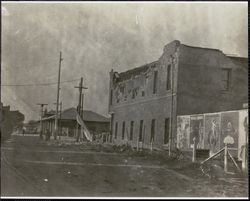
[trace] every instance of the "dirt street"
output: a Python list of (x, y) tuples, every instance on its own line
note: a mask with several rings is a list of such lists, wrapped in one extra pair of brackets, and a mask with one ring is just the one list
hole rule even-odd
[(199, 163), (192, 163), (187, 160), (179, 160), (158, 158), (153, 155), (149, 156), (136, 154), (120, 153), (106, 149), (100, 145), (83, 144), (79, 145), (67, 145), (57, 144), (52, 142), (48, 143), (39, 140), (37, 136), (15, 136), (1, 146), (1, 196), (39, 196), (54, 197), (52, 196), (67, 197), (118, 197), (122, 196), (127, 197), (248, 197), (248, 179), (240, 174), (224, 175), (219, 165), (215, 166), (217, 173), (209, 177), (202, 173)]

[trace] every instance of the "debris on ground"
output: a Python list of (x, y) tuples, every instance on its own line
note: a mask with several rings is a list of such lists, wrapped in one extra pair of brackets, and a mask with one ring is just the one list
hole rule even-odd
[(224, 170), (224, 165), (223, 160), (214, 160), (209, 162), (208, 162), (204, 164), (201, 164), (200, 167), (201, 172), (207, 177), (211, 179), (228, 178), (232, 177), (233, 176), (241, 177), (243, 176), (241, 172), (238, 172), (236, 168), (234, 167), (232, 163), (228, 163), (228, 164), (230, 171), (226, 172)]
[[(202, 171), (200, 161), (192, 163), (192, 152), (182, 152), (178, 149), (172, 150), (170, 157), (168, 150), (151, 149), (142, 149), (138, 150), (128, 145), (113, 145), (110, 143), (91, 143), (86, 142), (76, 145), (72, 142), (57, 143), (53, 139), (49, 142), (29, 137), (28, 136), (25, 142), (21, 136), (19, 141), (14, 141), (8, 156), (10, 160), (14, 157), (18, 159), (22, 158), (37, 160), (47, 161), (53, 160), (69, 162), (79, 162), (107, 164), (118, 164), (112, 168), (100, 165), (96, 168), (86, 165), (63, 166), (53, 165), (49, 166), (49, 171), (41, 165), (28, 163), (24, 163), (18, 160), (11, 160), (15, 166), (29, 179), (29, 188), (25, 195), (29, 194), (32, 186), (38, 182), (39, 188), (37, 192), (42, 195), (63, 196), (86, 196), (85, 191), (89, 193), (87, 196), (97, 196), (96, 188), (98, 193), (105, 192), (110, 192), (107, 196), (149, 196), (153, 195), (160, 196), (171, 196), (176, 195), (186, 197), (224, 197), (248, 197), (248, 178), (241, 176), (237, 171), (233, 164), (229, 162), (228, 170), (236, 172), (233, 174), (224, 174), (223, 157), (219, 157), (203, 164), (203, 173)], [(13, 190), (13, 184), (12, 186), (7, 178), (13, 178), (11, 184), (18, 181), (11, 171), (5, 178), (5, 194), (7, 188)], [(108, 154), (104, 156), (99, 152), (109, 152), (115, 154)], [(74, 154), (74, 151), (81, 152), (87, 154)], [(35, 153), (41, 150), (49, 150), (42, 153)], [(9, 168), (5, 167), (5, 171), (9, 171)], [(96, 154), (89, 154), (89, 150), (94, 153)], [(67, 153), (70, 151), (73, 157)], [(48, 147), (47, 143), (51, 144)], [(115, 191), (112, 190), (115, 186)]]

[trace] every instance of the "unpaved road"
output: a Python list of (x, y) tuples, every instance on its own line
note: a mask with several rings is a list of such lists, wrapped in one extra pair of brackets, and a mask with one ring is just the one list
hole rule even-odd
[(42, 196), (51, 197), (55, 196), (60, 197), (121, 197), (207, 197), (248, 197), (248, 180), (242, 177), (210, 179), (201, 173), (198, 165), (180, 161), (172, 161), (168, 163), (164, 163), (156, 158), (148, 158), (116, 153), (101, 152), (99, 148), (88, 148), (82, 145), (81, 149), (76, 150), (76, 146), (60, 147), (52, 146), (39, 141), (38, 137), (16, 136), (14, 139), (3, 144), (1, 148), (1, 196)]

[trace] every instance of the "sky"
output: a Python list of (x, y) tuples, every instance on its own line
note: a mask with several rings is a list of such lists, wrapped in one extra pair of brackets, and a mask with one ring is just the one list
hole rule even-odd
[[(57, 82), (58, 77), (59, 55), (61, 50), (63, 59), (61, 69), (61, 81), (76, 80), (72, 82), (61, 83), (60, 98), (64, 109), (78, 105), (78, 98), (79, 90), (73, 87), (79, 85), (79, 79), (83, 76), (85, 86), (89, 88), (84, 91), (84, 109), (94, 111), (108, 117), (108, 104), (109, 72), (113, 69), (119, 72), (124, 71), (158, 60), (162, 53), (165, 45), (174, 40), (178, 40), (186, 45), (220, 49), (226, 54), (233, 54), (246, 58), (248, 54), (248, 3), (193, 3), (189, 2), (183, 3), (168, 3), (164, 2), (158, 3), (125, 3), (26, 3), (2, 3), (1, 10), (1, 22), (2, 26), (1, 41), (1, 85), (13, 84), (17, 85), (28, 84), (51, 83)], [(25, 116), (25, 121), (39, 118), (40, 107), (36, 103), (48, 103), (48, 110), (55, 109), (57, 90), (57, 85), (49, 85), (45, 86), (1, 86), (1, 100), (4, 105), (10, 105), (12, 110), (20, 110)]]

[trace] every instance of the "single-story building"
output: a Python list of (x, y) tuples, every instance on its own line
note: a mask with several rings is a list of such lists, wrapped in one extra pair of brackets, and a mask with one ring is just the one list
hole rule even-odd
[[(84, 110), (83, 113), (83, 121), (85, 124), (91, 135), (95, 136), (102, 133), (109, 133), (110, 127), (110, 119), (95, 112), (88, 110)], [(74, 107), (62, 111), (61, 116), (59, 113), (58, 118), (58, 124), (59, 136), (76, 137), (78, 125), (77, 120), (77, 116), (78, 114), (76, 108), (72, 108)], [(53, 116), (46, 117), (42, 119), (43, 134), (44, 132), (45, 134), (46, 129), (48, 129), (50, 133), (54, 133), (55, 127), (55, 115), (51, 115)]]

